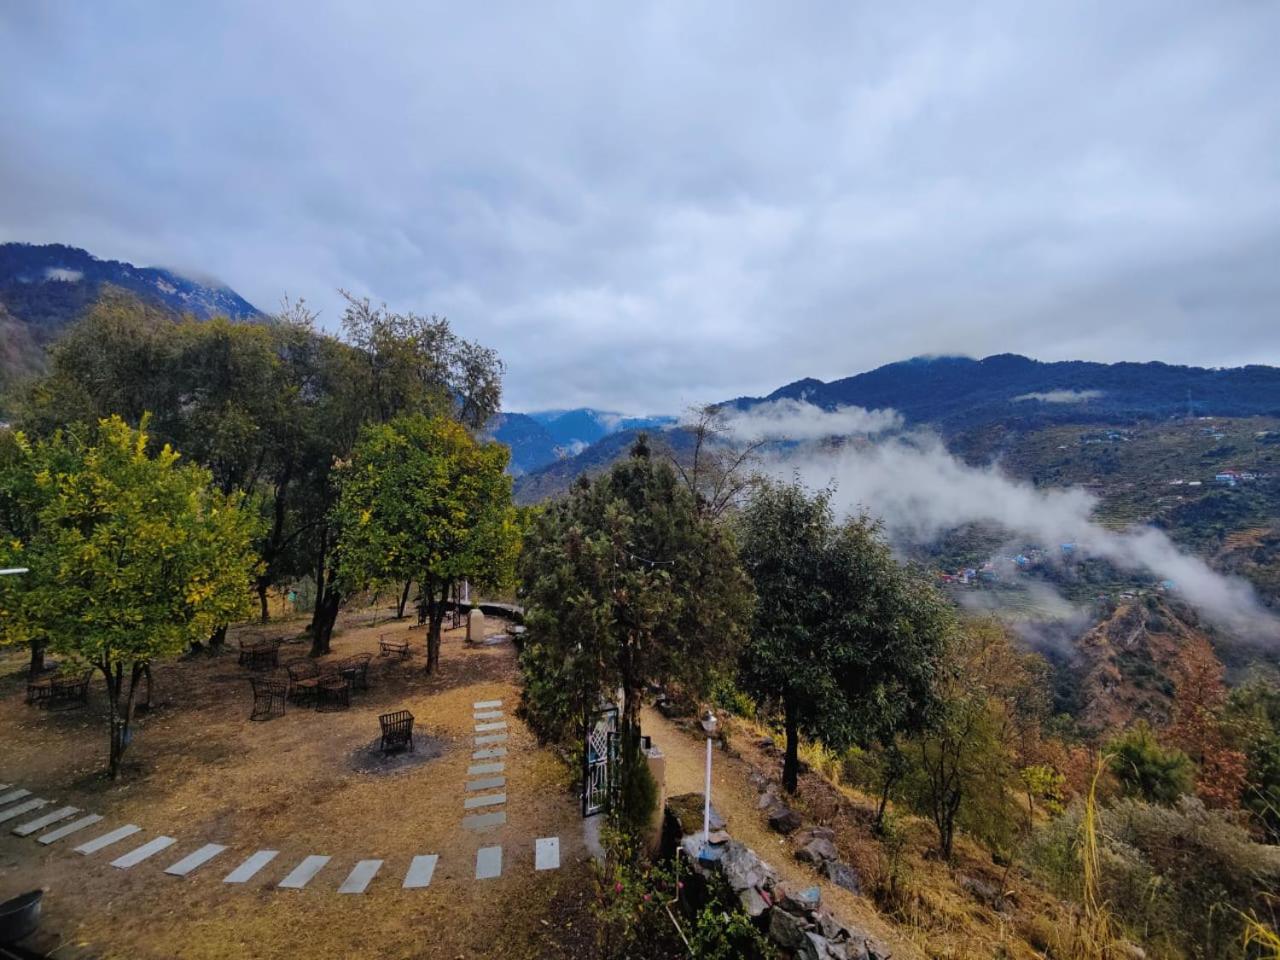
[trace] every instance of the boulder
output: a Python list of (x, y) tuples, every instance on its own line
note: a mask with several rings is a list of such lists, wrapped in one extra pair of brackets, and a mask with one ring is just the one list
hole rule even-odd
[(476, 606), (470, 612), (467, 619), (466, 638), (467, 643), (479, 643), (485, 639), (485, 614)]
[(802, 888), (789, 884), (781, 884), (775, 890), (775, 897), (777, 904), (782, 910), (799, 915), (805, 915), (815, 912), (821, 904), (821, 895), (818, 886)]
[(796, 951), (800, 949), (802, 945), (807, 943), (806, 933), (808, 925), (804, 919), (778, 909), (773, 909), (770, 913), (768, 935), (771, 940), (785, 950)]
[(837, 859), (839, 854), (834, 844), (831, 840), (821, 837), (813, 837), (803, 846), (797, 850), (795, 855), (797, 860), (819, 866), (828, 861), (833, 861)]
[(838, 886), (855, 894), (861, 894), (860, 878), (856, 870), (843, 862), (835, 861), (827, 861), (821, 866), (822, 871), (827, 878)]
[(738, 896), (743, 910), (752, 919), (757, 918), (770, 908), (770, 904), (756, 887), (750, 886), (739, 892)]
[(768, 821), (771, 828), (780, 833), (788, 835), (799, 829), (803, 824), (803, 819), (799, 813), (783, 804), (779, 803), (769, 814)]
[[(704, 798), (701, 793), (687, 793), (668, 798), (666, 802), (667, 817), (673, 820), (678, 828), (679, 836), (696, 833), (700, 836), (703, 828)], [(726, 830), (727, 825), (725, 819), (719, 814), (713, 802), (711, 809), (710, 827), (713, 832)]]
[(764, 810), (781, 805), (781, 801), (777, 792), (777, 788), (771, 784), (759, 795), (757, 802), (757, 809)]
[(738, 841), (730, 840), (725, 846), (725, 850), (720, 862), (720, 869), (733, 892), (740, 892), (749, 888), (770, 889), (777, 883), (776, 873), (748, 847)]
[(796, 960), (829, 960), (828, 942), (825, 938), (815, 932), (806, 932), (804, 941), (795, 953)]
[(835, 831), (831, 828), (826, 826), (814, 825), (803, 829), (799, 834), (797, 839), (800, 844), (806, 844), (810, 839), (819, 838), (834, 842), (835, 838)]

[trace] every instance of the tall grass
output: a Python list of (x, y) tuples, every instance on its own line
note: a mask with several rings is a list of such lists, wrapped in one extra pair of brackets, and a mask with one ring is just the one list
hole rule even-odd
[(1110, 756), (1102, 756), (1097, 761), (1086, 797), (1080, 826), (1079, 849), (1082, 912), (1078, 916), (1076, 923), (1066, 932), (1061, 948), (1062, 954), (1080, 960), (1114, 960), (1118, 955), (1116, 947), (1116, 924), (1101, 889), (1101, 863), (1099, 835), (1100, 812), (1097, 797), (1098, 781), (1110, 762)]

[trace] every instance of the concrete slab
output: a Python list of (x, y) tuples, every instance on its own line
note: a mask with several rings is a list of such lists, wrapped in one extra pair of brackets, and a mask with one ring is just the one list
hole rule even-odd
[(272, 850), (258, 850), (224, 878), (224, 883), (233, 884), (245, 883), (249, 880), (278, 855), (278, 851)]
[(12, 833), (18, 836), (27, 836), (43, 828), (80, 812), (78, 807), (71, 806), (64, 806), (31, 821), (21, 824), (13, 829)]
[(500, 876), (502, 867), (502, 848), (498, 846), (479, 848), (477, 854), (475, 878), (479, 880), (496, 878)]
[(414, 857), (403, 881), (403, 888), (408, 889), (426, 888), (430, 885), (438, 859), (438, 855), (419, 855)]
[(476, 736), (473, 743), (478, 747), (499, 743), (505, 743), (509, 739), (508, 734), (504, 733), (498, 734), (487, 734)]
[(122, 869), (128, 869), (176, 843), (176, 838), (161, 836), (155, 838), (123, 855), (111, 862), (111, 866)]
[(472, 755), (472, 760), (482, 760), (503, 757), (508, 753), (506, 747), (491, 748), (476, 750)]
[(473, 703), (473, 709), (483, 709), (498, 708), (502, 706), (503, 701), (499, 698), (494, 700), (479, 701)]
[(128, 824), (87, 842), (75, 848), (75, 852), (85, 855), (89, 855), (108, 846), (142, 831), (137, 825)]
[(463, 818), (463, 827), (472, 830), (480, 830), (506, 824), (506, 816), (505, 812), (492, 813), (467, 816)]
[(362, 894), (368, 885), (381, 868), (383, 860), (360, 860), (353, 868), (338, 889), (339, 894)]
[(32, 811), (49, 805), (50, 801), (39, 798), (32, 798), (22, 802), (0, 814), (0, 823), (6, 822), (20, 817)]
[(71, 822), (37, 838), (37, 842), (47, 845), (55, 842), (77, 832), (102, 820), (102, 815), (90, 814)]
[(559, 837), (550, 838), (540, 838), (535, 841), (535, 869), (539, 871), (557, 869), (560, 864)]
[(302, 889), (328, 863), (331, 857), (322, 855), (308, 855), (277, 885), (281, 888), (290, 889)]
[(466, 782), (465, 788), (467, 792), (501, 788), (505, 786), (506, 777), (493, 777)]
[(226, 850), (227, 846), (211, 843), (203, 846), (165, 869), (164, 873), (175, 876), (185, 876)]
[(492, 711), (478, 711), (473, 714), (473, 720), (478, 722), (483, 721), (502, 719), (503, 715), (502, 711), (498, 710)]
[(481, 723), (476, 724), (474, 729), (478, 733), (484, 733), (508, 729), (506, 721), (493, 722)]
[(494, 762), (490, 763), (472, 764), (468, 769), (468, 775), (471, 776), (502, 773), (505, 767), (504, 762)]
[(30, 796), (30, 791), (25, 789), (14, 789), (0, 795), (0, 805), (7, 804), (23, 798)]
[(505, 793), (493, 794), (466, 798), (464, 801), (464, 809), (469, 810), (485, 807), (501, 805), (505, 803), (506, 799)]

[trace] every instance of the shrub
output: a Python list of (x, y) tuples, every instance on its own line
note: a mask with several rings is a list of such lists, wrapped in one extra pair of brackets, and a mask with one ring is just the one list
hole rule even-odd
[(1168, 805), (1192, 791), (1195, 771), (1192, 762), (1180, 749), (1163, 747), (1157, 740), (1149, 725), (1141, 721), (1129, 731), (1109, 744), (1110, 766), (1125, 795), (1156, 803)]

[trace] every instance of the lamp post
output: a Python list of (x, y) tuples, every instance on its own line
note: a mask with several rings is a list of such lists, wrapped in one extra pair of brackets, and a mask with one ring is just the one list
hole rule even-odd
[(703, 842), (704, 848), (709, 842), (709, 835), (711, 800), (711, 776), (712, 754), (712, 742), (718, 730), (718, 721), (714, 714), (709, 711), (701, 724), (707, 736), (706, 743), (706, 761), (704, 799), (704, 821)]

